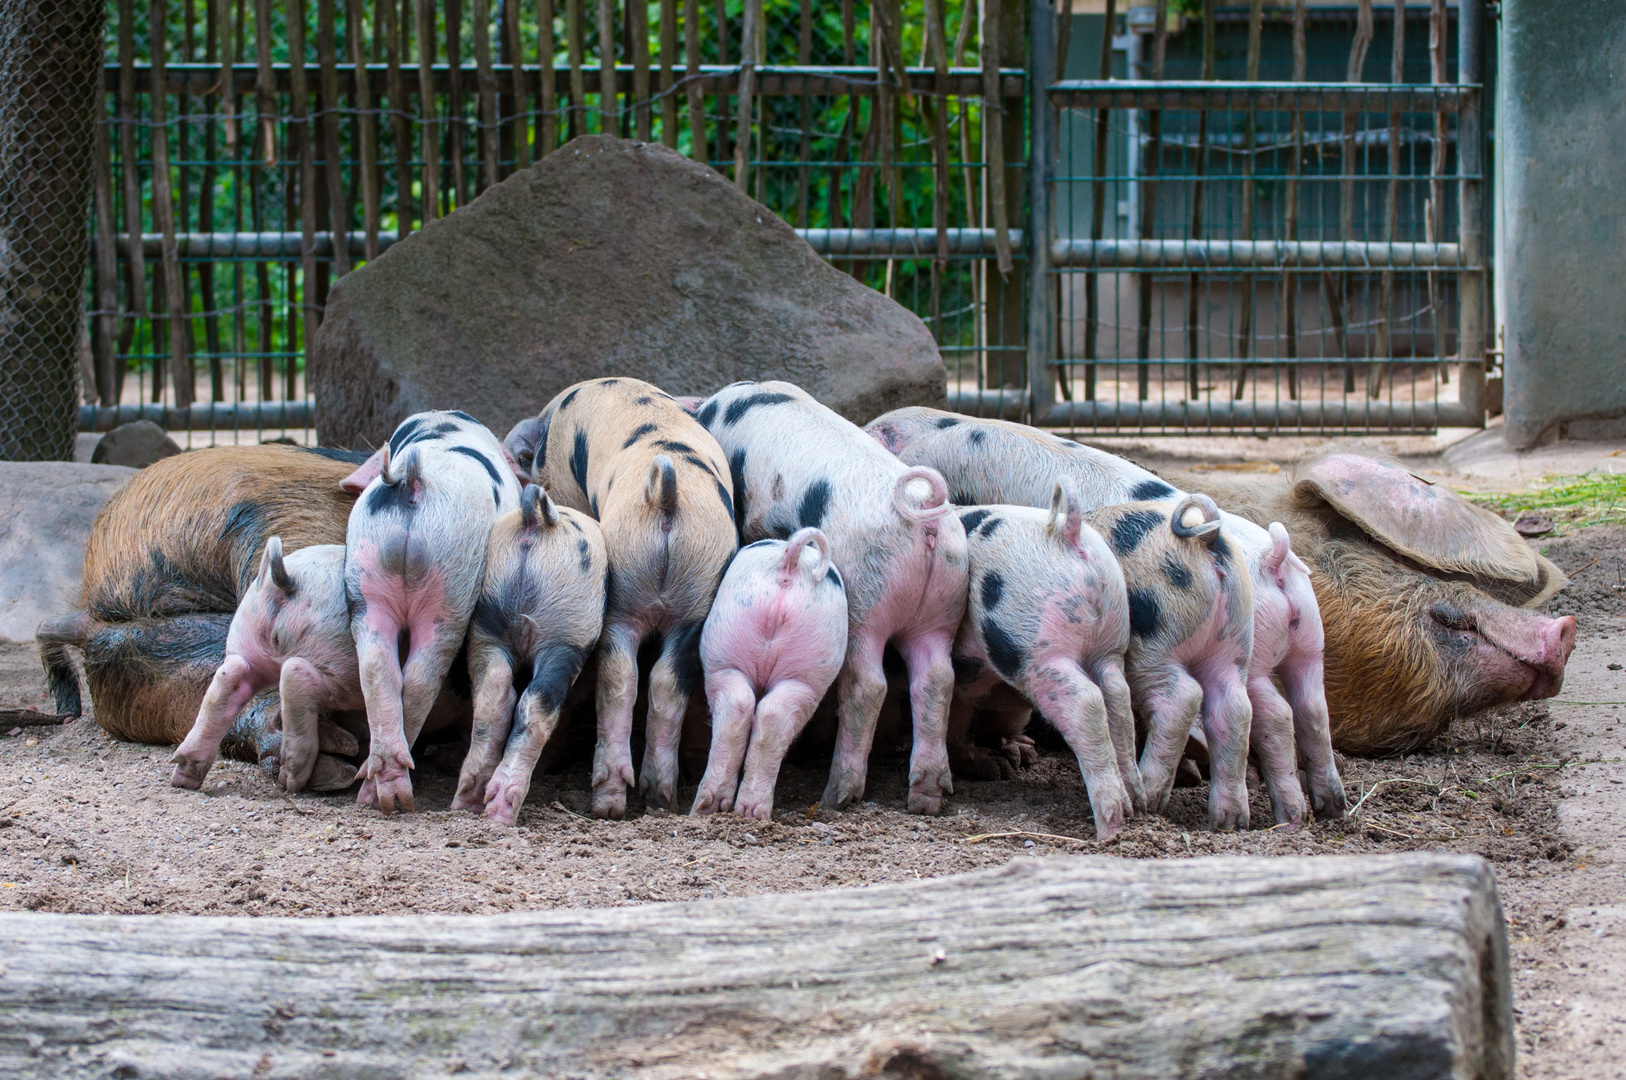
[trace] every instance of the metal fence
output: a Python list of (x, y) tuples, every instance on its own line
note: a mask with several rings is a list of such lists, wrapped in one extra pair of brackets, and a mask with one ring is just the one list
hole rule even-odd
[(84, 310), (81, 298), (88, 252), (86, 229), (96, 104), (94, 73), (102, 27), (100, 0), (0, 0), (0, 460), (48, 460), (72, 457)]
[(718, 168), (792, 224), (831, 262), (919, 313), (943, 349), (954, 408), (1086, 431), (1411, 431), (1483, 423), (1486, 275), (1483, 234), (1483, 0), (1377, 9), (1367, 0), (1341, 11), (1181, 0), (1085, 16), (1046, 0), (646, 0), (472, 0), (147, 0), (110, 0), (88, 269), (89, 353), (79, 428), (98, 431), (142, 415), (201, 440), (312, 437), (303, 356), (333, 280), (577, 134), (605, 131), (662, 142)]
[[(1021, 276), (1010, 261), (1000, 276), (1001, 227), (1020, 246), (1021, 182), (1008, 183), (1002, 214), (988, 210), (1005, 172), (1019, 178), (1025, 166), (1021, 102), (1026, 8), (972, 0), (946, 12), (937, 0), (887, 0), (864, 9), (802, 0), (664, 0), (584, 9), (583, 0), (461, 4), (460, 0), (288, 0), (154, 0), (142, 11), (117, 0), (104, 79), (112, 154), (98, 163), (96, 249), (111, 278), (95, 311), (110, 330), (112, 379), (82, 411), (82, 427), (99, 430), (140, 415), (219, 439), (223, 430), (303, 436), (311, 414), (302, 357), (333, 280), (572, 137), (598, 131), (663, 142), (718, 168), (793, 224), (840, 267), (919, 312), (970, 386), (1019, 384), (1025, 375)], [(995, 120), (1004, 108), (1017, 121), (1003, 129)]]
[[(1483, 241), (1482, 4), (1464, 0), (1460, 17), (1441, 0), (1428, 7), (1318, 11), (1315, 26), (1301, 0), (1289, 11), (1266, 12), (1258, 1), (1222, 20), (1211, 1), (1177, 39), (1164, 4), (1146, 12), (1122, 48), (1136, 81), (1111, 80), (1113, 49), (1104, 41), (1095, 79), (1063, 79), (1044, 68), (1055, 51), (1040, 42), (1049, 20), (1034, 18), (1034, 79), (1049, 88), (1035, 114), (1034, 158), (1044, 162), (1045, 183), (1035, 187), (1034, 219), (1048, 219), (1050, 242), (1030, 265), (1030, 281), (1045, 303), (1028, 327), (1033, 391), (1021, 406), (1037, 423), (1097, 431), (1419, 431), (1484, 424), (1486, 274)], [(1276, 38), (1276, 79), (1260, 79), (1270, 33)], [(1349, 50), (1328, 64), (1330, 38)], [(1226, 57), (1232, 78), (1221, 79), (1216, 54)], [(1458, 22), (1457, 50), (1451, 50), (1450, 22)], [(1321, 64), (1309, 70), (1313, 37)]]

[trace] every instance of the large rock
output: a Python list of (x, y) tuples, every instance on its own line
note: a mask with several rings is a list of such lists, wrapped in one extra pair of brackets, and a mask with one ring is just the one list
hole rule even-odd
[(73, 608), (78, 601), (86, 540), (95, 517), (112, 494), (137, 472), (124, 466), (63, 463), (6, 463), (0, 463), (0, 640), (32, 643), (39, 621)]
[(584, 136), (494, 187), (449, 217), (431, 223), (334, 285), (309, 365), (319, 437), (326, 445), (377, 446), (405, 416), (428, 408), (462, 408), (502, 434), (574, 381), (613, 374), (644, 378), (676, 394), (705, 394), (739, 379), (787, 378), (857, 423), (908, 403), (944, 406), (946, 372), (932, 337), (915, 315), (824, 262), (786, 223), (715, 172), (660, 145)]
[(142, 419), (118, 426), (106, 433), (95, 446), (90, 461), (95, 464), (121, 465), (139, 469), (144, 468), (166, 457), (181, 453), (182, 449), (159, 425), (149, 420)]

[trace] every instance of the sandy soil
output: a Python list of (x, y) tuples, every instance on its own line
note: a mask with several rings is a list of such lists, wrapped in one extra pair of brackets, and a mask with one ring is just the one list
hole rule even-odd
[[(90, 720), (0, 735), (0, 908), (90, 912), (167, 912), (322, 916), (412, 911), (491, 912), (552, 906), (609, 905), (847, 886), (959, 872), (1019, 859), (1082, 851), (1154, 859), (1217, 853), (1309, 854), (1439, 850), (1482, 853), (1496, 870), (1512, 938), (1521, 1077), (1588, 1077), (1613, 1073), (1626, 1049), (1626, 675), (1626, 528), (1595, 528), (1537, 545), (1577, 578), (1552, 607), (1579, 616), (1582, 630), (1561, 698), (1505, 708), (1460, 722), (1425, 752), (1396, 759), (1341, 762), (1355, 811), (1349, 820), (1288, 833), (1271, 829), (1268, 801), (1255, 794), (1252, 831), (1218, 836), (1205, 831), (1206, 787), (1178, 789), (1168, 816), (1137, 820), (1114, 842), (1096, 843), (1076, 767), (1056, 741), (1045, 742), (1039, 765), (1007, 781), (960, 784), (939, 819), (903, 813), (905, 758), (896, 746), (879, 751), (871, 767), (871, 801), (840, 815), (815, 808), (825, 771), (815, 756), (786, 765), (773, 823), (756, 823), (728, 815), (699, 819), (639, 810), (625, 823), (589, 821), (585, 760), (537, 779), (517, 828), (503, 829), (450, 810), (456, 748), (427, 757), (419, 771), (419, 813), (385, 819), (342, 796), (287, 796), (254, 766), (221, 761), (200, 793), (169, 788), (167, 750), (115, 742)], [(0, 705), (49, 707), (31, 647), (0, 649)]]

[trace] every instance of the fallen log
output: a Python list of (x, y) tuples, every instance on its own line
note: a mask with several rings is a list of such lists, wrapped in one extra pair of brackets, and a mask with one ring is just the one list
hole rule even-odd
[(1178, 1076), (1512, 1078), (1513, 1034), (1505, 928), (1491, 870), (1479, 857), (1415, 854), (1369, 858), (1209, 858), (1152, 862), (1096, 857), (1020, 858), (1002, 869), (895, 886), (634, 907), (485, 916), (278, 918), (0, 914), (0, 1074), (29, 1076), (308, 1077), (487, 1075), (686, 1077), (1174, 1077)]

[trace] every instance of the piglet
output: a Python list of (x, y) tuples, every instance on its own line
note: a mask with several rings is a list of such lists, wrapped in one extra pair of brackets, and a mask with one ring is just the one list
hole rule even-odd
[(350, 755), (359, 752), (355, 737), (318, 717), (321, 712), (355, 710), (362, 708), (360, 680), (343, 589), (345, 549), (339, 545), (311, 546), (284, 556), (280, 536), (267, 541), (258, 574), (243, 595), (229, 627), (224, 657), (211, 682), (192, 729), (170, 759), (176, 766), (170, 782), (175, 786), (198, 790), (215, 760), (222, 739), (252, 697), (269, 687), (279, 688), (282, 734), (278, 783), (291, 792), (309, 786), (323, 791), (350, 785), (356, 770), (318, 751)]
[(951, 646), (965, 609), (967, 582), (965, 534), (951, 511), (943, 478), (933, 469), (906, 466), (856, 426), (789, 382), (733, 383), (699, 405), (696, 416), (721, 445), (733, 477), (742, 540), (789, 537), (801, 527), (818, 527), (829, 537), (830, 556), (846, 585), (849, 628), (846, 659), (837, 683), (839, 733), (823, 804), (834, 810), (862, 797), (867, 782), (867, 762), (888, 685), (881, 658), (888, 643), (895, 645), (908, 668), (914, 733), (906, 805), (911, 812), (938, 814), (944, 794), (953, 793), (946, 744), (946, 720), (953, 688)]
[(494, 519), (519, 507), (519, 467), (490, 431), (463, 412), (419, 413), (402, 422), (384, 447), (344, 482), (348, 488), (366, 485), (352, 510), (347, 530), (345, 582), (370, 731), (370, 752), (362, 771), (365, 780), (357, 801), (386, 813), (413, 808), (410, 747), (422, 728), (463, 639), (483, 581), (487, 538)]
[[(471, 744), (460, 774), (453, 809), (484, 810), (488, 819), (512, 825), (526, 796), (537, 761), (556, 727), (565, 698), (601, 632), (604, 608), (606, 565), (605, 545), (598, 524), (585, 514), (556, 506), (538, 484), (524, 487), (519, 512), (500, 516), (491, 528), (482, 589), (475, 606), (468, 638), (468, 664), (475, 697)], [(526, 688), (516, 697), (515, 686), (521, 682)]]
[[(778, 773), (785, 754), (841, 670), (847, 643), (847, 600), (840, 573), (831, 565), (829, 543), (822, 531), (809, 527), (798, 530), (788, 541), (760, 540), (742, 549), (728, 568), (701, 633), (700, 652), (713, 725), (709, 760), (693, 805), (692, 814), (731, 810), (762, 820), (769, 820)], [(743, 759), (744, 780), (738, 780)]]
[[(1102, 536), (1083, 523), (1077, 497), (1057, 482), (1049, 510), (1012, 506), (980, 506), (961, 511), (960, 520), (966, 531), (970, 571), (970, 601), (953, 650), (956, 685), (949, 727), (951, 763), (956, 773), (977, 771), (969, 736), (974, 712), (990, 716), (1007, 746), (1019, 739), (1036, 704), (1074, 751), (1089, 794), (1098, 838), (1106, 839), (1118, 832), (1132, 812), (1140, 786), (1125, 656), (1131, 635), (1124, 573)], [(997, 694), (1001, 680), (1021, 695)]]

